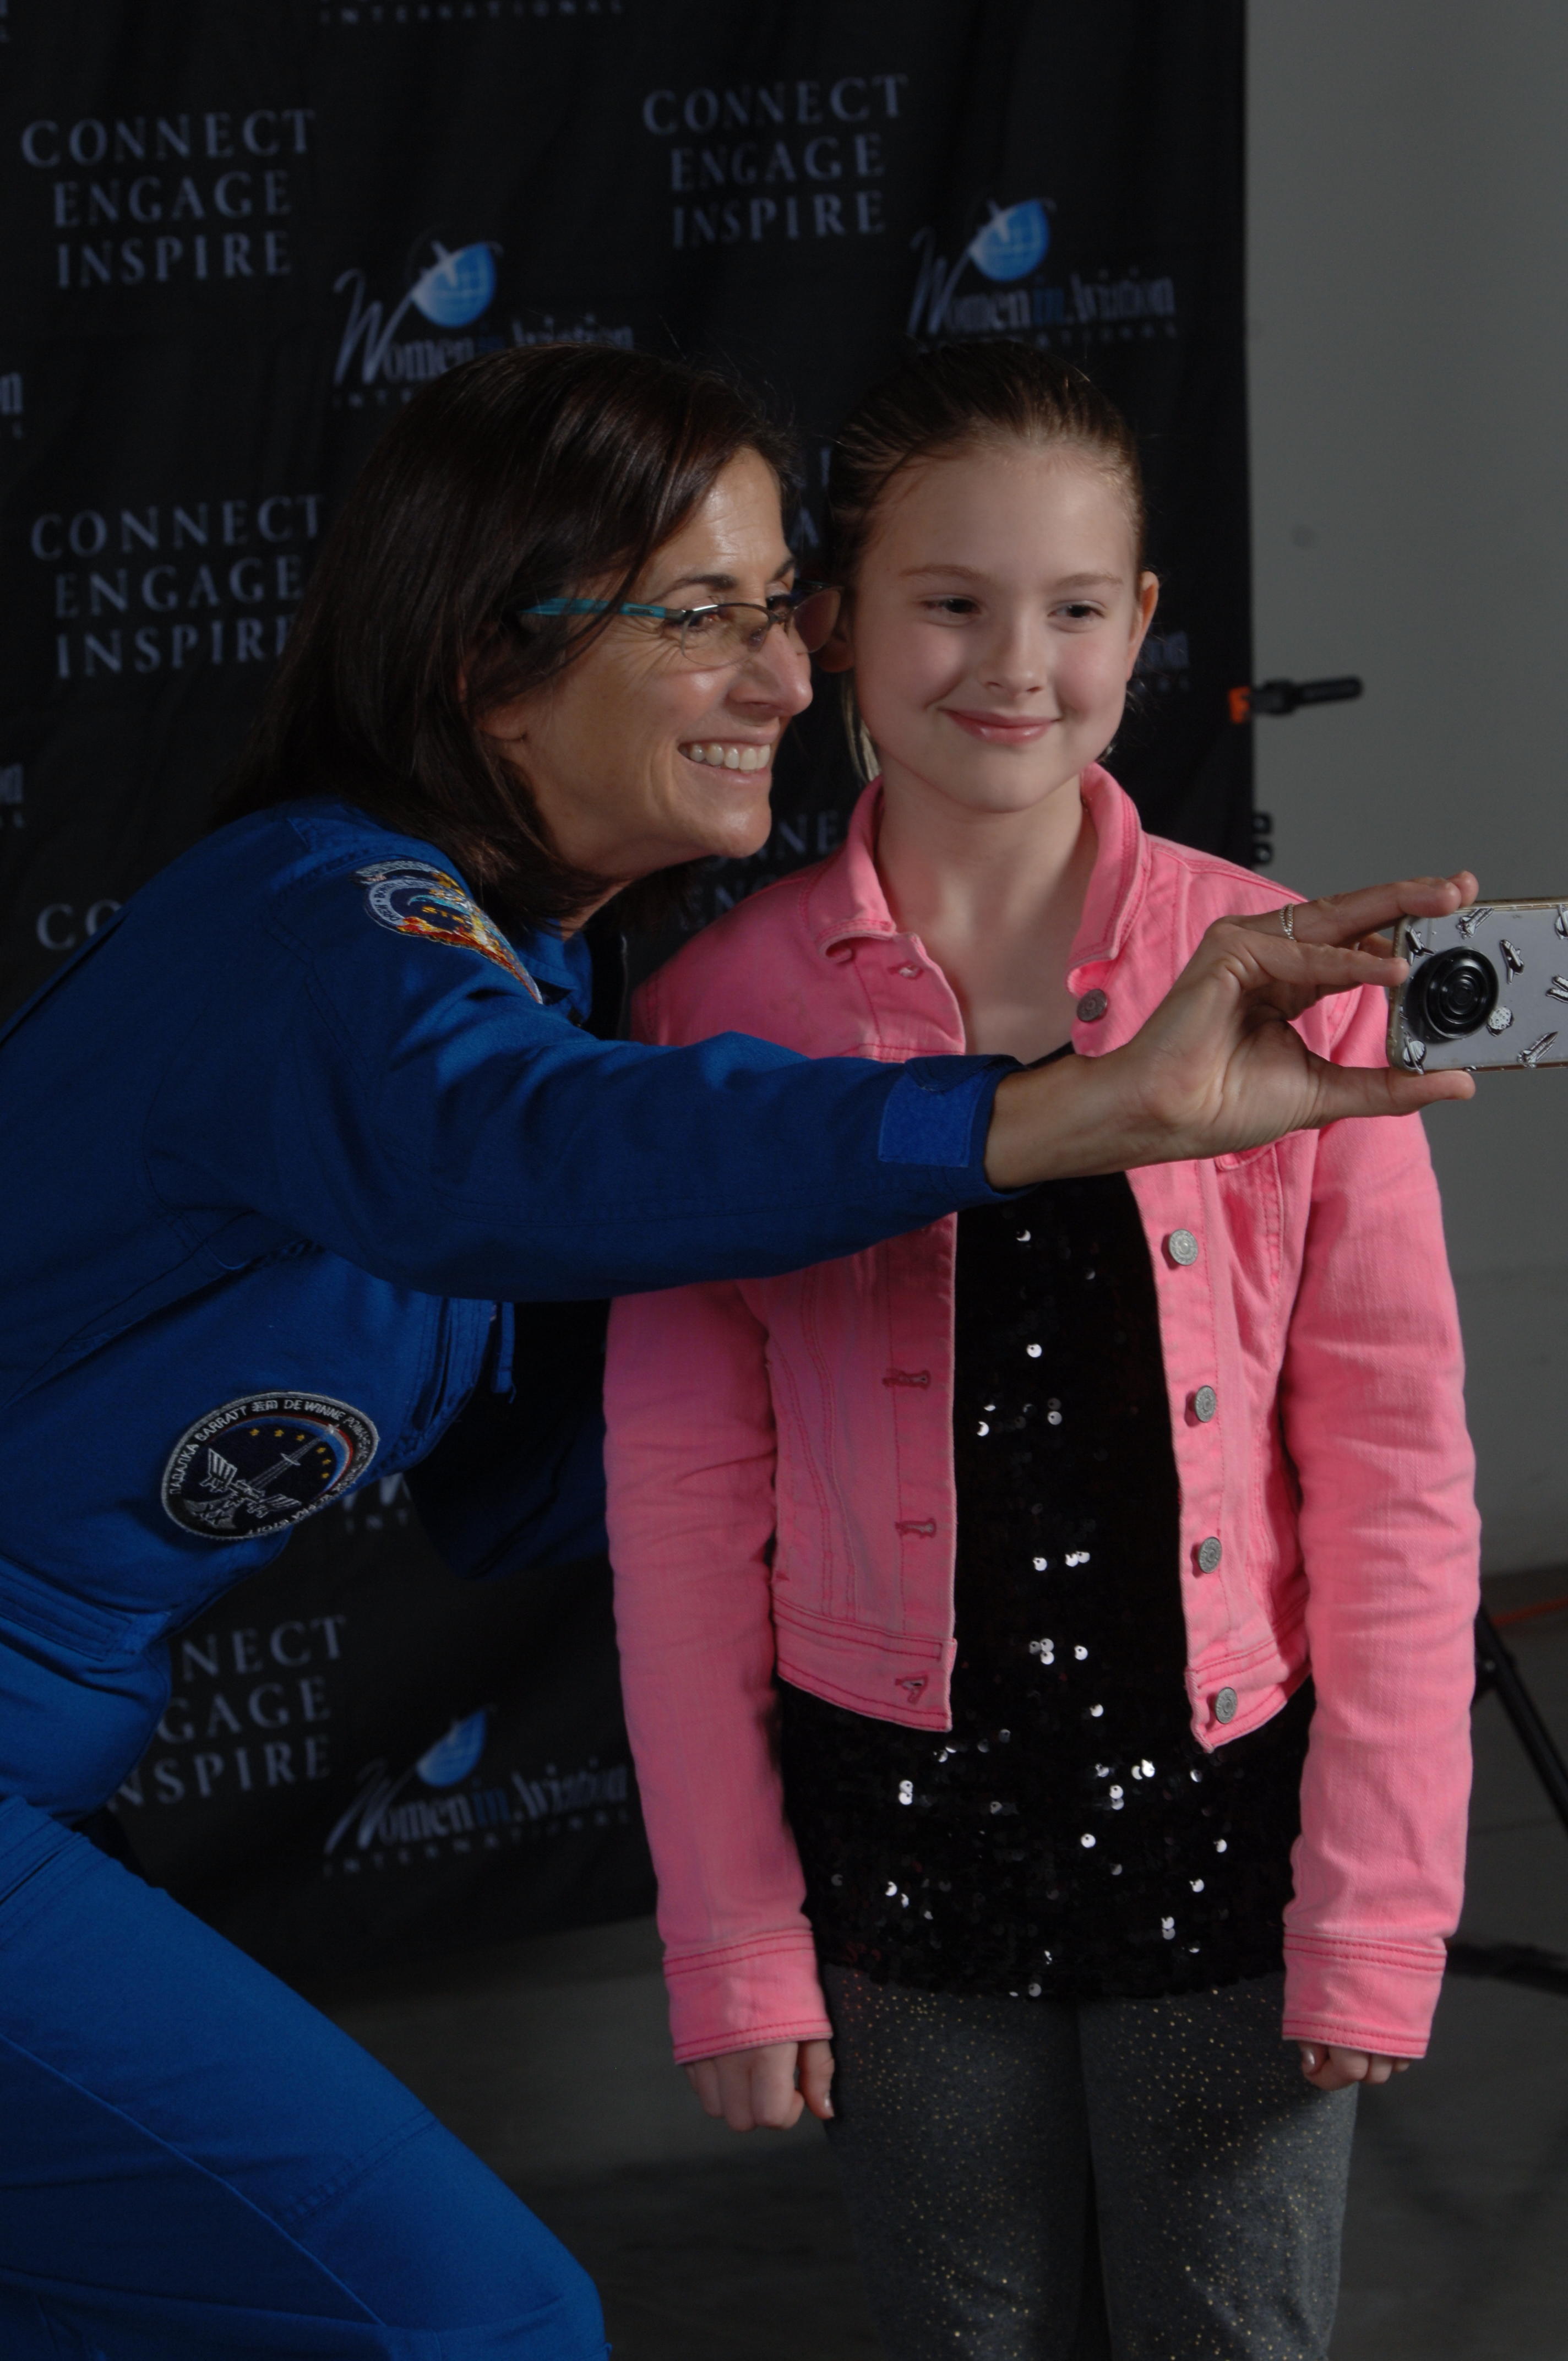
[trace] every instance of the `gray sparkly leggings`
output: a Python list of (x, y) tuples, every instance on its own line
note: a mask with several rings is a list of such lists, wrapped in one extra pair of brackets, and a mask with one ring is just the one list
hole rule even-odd
[(1333, 2318), (1355, 2092), (1318, 2093), (1301, 2079), (1297, 2045), (1281, 2040), (1282, 1979), (1277, 1974), (1183, 1998), (1058, 2003), (939, 1994), (888, 1985), (831, 1965), (824, 1971), (837, 2059), (831, 2133), (886, 2361), (1324, 2361)]

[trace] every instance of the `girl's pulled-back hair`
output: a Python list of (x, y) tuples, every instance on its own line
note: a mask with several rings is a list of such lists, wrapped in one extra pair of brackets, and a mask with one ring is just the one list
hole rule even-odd
[[(1146, 508), (1141, 465), (1133, 431), (1122, 414), (1080, 369), (1016, 341), (947, 343), (909, 357), (863, 396), (833, 445), (828, 484), (828, 577), (851, 593), (883, 500), (894, 478), (919, 462), (948, 457), (979, 442), (1008, 439), (1080, 452), (1111, 478), (1128, 512), (1136, 568), (1144, 562)], [(879, 763), (856, 704), (852, 673), (840, 680), (841, 708), (852, 761), (863, 781), (874, 776)]]
[(386, 825), (439, 845), (497, 917), (520, 928), (574, 917), (615, 882), (574, 868), (560, 858), (525, 781), (477, 727), (487, 713), (560, 676), (611, 618), (518, 619), (516, 608), (606, 580), (610, 602), (628, 598), (651, 557), (683, 525), (727, 464), (745, 451), (759, 453), (784, 485), (794, 477), (794, 447), (749, 396), (720, 376), (625, 348), (560, 345), (504, 349), (459, 366), (423, 389), (379, 441), (325, 540), (280, 664), (228, 783), (220, 818), (228, 820), (298, 796), (329, 796), (355, 802)]
[(1142, 566), (1146, 522), (1142, 472), (1135, 435), (1124, 416), (1080, 369), (1019, 342), (953, 342), (909, 357), (861, 399), (832, 447), (828, 487), (828, 556), (832, 579), (851, 588), (873, 526), (877, 509), (895, 476), (917, 462), (947, 456), (976, 442), (1014, 439), (1044, 447), (1058, 446), (1080, 452), (1111, 477), (1128, 511), (1137, 565)]

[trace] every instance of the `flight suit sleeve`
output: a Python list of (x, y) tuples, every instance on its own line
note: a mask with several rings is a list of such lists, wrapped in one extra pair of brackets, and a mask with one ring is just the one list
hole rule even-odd
[(1009, 1059), (925, 1059), (894, 1069), (855, 1059), (808, 1060), (751, 1038), (730, 1034), (682, 1049), (595, 1040), (542, 1005), (504, 940), (477, 914), (471, 940), (401, 929), (371, 913), (365, 870), (313, 875), (270, 907), (263, 943), (242, 941), (203, 1019), (221, 1055), (175, 1057), (157, 1110), (158, 1187), (172, 1203), (240, 1205), (392, 1282), (450, 1296), (566, 1300), (779, 1271), (855, 1250), (992, 1195), (981, 1165), (992, 1097)]

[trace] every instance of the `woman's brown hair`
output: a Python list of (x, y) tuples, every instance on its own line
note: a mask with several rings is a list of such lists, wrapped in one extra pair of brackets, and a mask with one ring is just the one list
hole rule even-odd
[(505, 349), (461, 365), (422, 390), (378, 444), (324, 542), (280, 664), (225, 788), (221, 821), (302, 796), (328, 796), (353, 801), (383, 824), (441, 847), (494, 916), (515, 928), (574, 917), (614, 884), (561, 860), (527, 785), (477, 727), (486, 713), (558, 677), (610, 620), (605, 616), (518, 620), (517, 608), (609, 578), (609, 599), (626, 598), (655, 552), (679, 530), (725, 467), (743, 451), (757, 451), (785, 485), (794, 478), (794, 446), (747, 394), (720, 376), (624, 348), (560, 345)]
[[(1135, 567), (1144, 563), (1146, 509), (1135, 436), (1124, 416), (1080, 369), (1027, 345), (999, 339), (942, 345), (910, 357), (872, 389), (850, 414), (833, 446), (828, 483), (828, 557), (831, 579), (851, 593), (882, 502), (894, 478), (917, 463), (948, 457), (980, 442), (1007, 439), (1078, 452), (1104, 471), (1125, 505), (1133, 535)], [(846, 674), (841, 681), (845, 719), (857, 768), (868, 778), (877, 766)]]

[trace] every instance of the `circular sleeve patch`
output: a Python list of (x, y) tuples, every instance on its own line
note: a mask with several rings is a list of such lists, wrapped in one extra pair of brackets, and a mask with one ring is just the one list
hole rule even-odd
[(240, 1398), (210, 1411), (188, 1428), (171, 1451), (162, 1477), (161, 1497), (166, 1514), (184, 1531), (219, 1542), (247, 1540), (283, 1530), (328, 1505), (365, 1475), (379, 1444), (377, 1427), (364, 1413), (339, 1400), (298, 1392), (278, 1391)]

